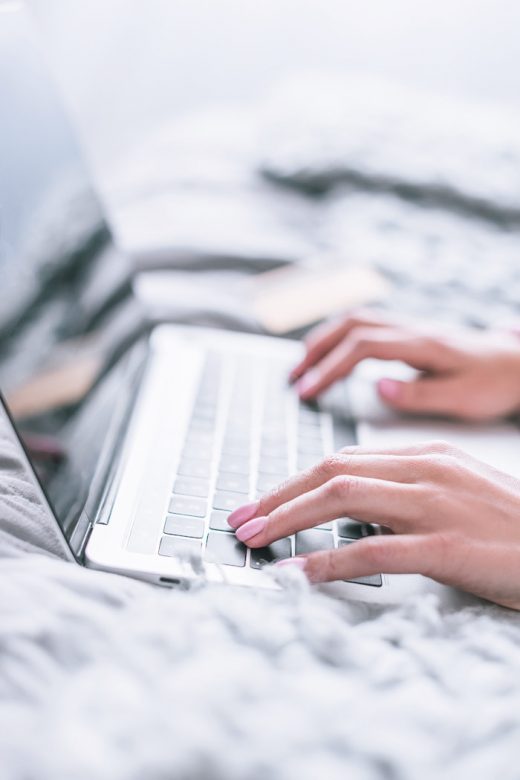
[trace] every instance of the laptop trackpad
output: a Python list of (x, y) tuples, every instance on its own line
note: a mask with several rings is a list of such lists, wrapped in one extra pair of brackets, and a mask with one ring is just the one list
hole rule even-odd
[(392, 448), (435, 439), (445, 439), (479, 459), (492, 465), (496, 468), (520, 478), (520, 431), (512, 424), (504, 423), (483, 425), (431, 420), (423, 421), (407, 418), (397, 420), (366, 421), (358, 423), (357, 432), (359, 442), (362, 446), (378, 448)]
[(474, 424), (442, 420), (408, 417), (390, 410), (380, 399), (377, 392), (377, 380), (384, 376), (407, 380), (411, 379), (418, 373), (401, 363), (367, 360), (356, 369), (349, 383), (349, 392), (353, 414), (357, 421), (357, 439), (362, 446), (378, 448), (389, 448), (424, 442), (434, 439), (445, 439), (479, 459), (520, 478), (520, 431), (513, 423)]

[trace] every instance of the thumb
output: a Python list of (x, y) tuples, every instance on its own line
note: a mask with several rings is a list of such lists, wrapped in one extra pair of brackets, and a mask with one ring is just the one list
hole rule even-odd
[(378, 392), (383, 401), (393, 408), (411, 412), (450, 414), (461, 414), (459, 398), (460, 382), (451, 378), (421, 378), (407, 382), (384, 378), (378, 382)]

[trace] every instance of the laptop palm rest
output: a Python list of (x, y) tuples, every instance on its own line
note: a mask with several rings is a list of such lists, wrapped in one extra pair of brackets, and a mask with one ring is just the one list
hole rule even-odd
[(516, 477), (520, 477), (520, 430), (513, 422), (469, 423), (431, 418), (406, 416), (392, 411), (382, 403), (377, 393), (377, 379), (384, 376), (401, 379), (412, 379), (416, 372), (399, 363), (384, 363), (380, 361), (365, 361), (353, 375), (349, 389), (353, 415), (357, 420), (357, 439), (361, 446), (372, 448), (389, 448), (406, 446), (440, 439), (448, 441), (476, 458)]

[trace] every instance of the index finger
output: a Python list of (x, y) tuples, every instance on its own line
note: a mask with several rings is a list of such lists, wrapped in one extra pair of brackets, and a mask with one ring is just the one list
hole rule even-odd
[(359, 311), (351, 313), (345, 317), (333, 319), (319, 325), (308, 334), (305, 340), (305, 354), (303, 358), (290, 372), (290, 381), (295, 381), (300, 377), (313, 365), (341, 342), (343, 338), (354, 329), (361, 326), (382, 327), (389, 324), (389, 320), (381, 318), (372, 312)]
[(446, 363), (446, 350), (441, 343), (417, 333), (395, 328), (377, 328), (368, 327), (359, 329), (347, 336), (306, 374), (297, 386), (300, 397), (305, 400), (313, 398), (320, 394), (336, 381), (349, 374), (359, 363), (368, 358), (374, 358), (387, 361), (399, 360), (415, 368), (422, 370), (442, 369)]
[(424, 499), (424, 492), (421, 485), (398, 483), (376, 479), (345, 476), (335, 477), (324, 484), (281, 505), (266, 516), (259, 516), (241, 525), (236, 532), (237, 538), (249, 546), (256, 548), (267, 546), (276, 540), (323, 523), (346, 516), (365, 522), (382, 524), (398, 532), (408, 530), (410, 523), (418, 513), (418, 508)]
[(232, 512), (228, 518), (229, 525), (235, 529), (256, 516), (266, 516), (279, 506), (318, 487), (336, 476), (346, 475), (388, 480), (396, 482), (415, 482), (420, 476), (420, 462), (417, 457), (420, 451), (418, 447), (403, 448), (401, 453), (385, 451), (373, 451), (356, 448), (332, 454), (312, 467), (291, 477), (260, 498), (258, 502), (242, 506)]

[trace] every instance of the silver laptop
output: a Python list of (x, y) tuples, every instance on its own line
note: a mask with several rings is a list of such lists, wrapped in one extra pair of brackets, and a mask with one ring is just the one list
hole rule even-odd
[[(288, 372), (300, 355), (300, 345), (292, 341), (164, 324), (139, 340), (120, 357), (75, 413), (46, 415), (43, 431), (49, 447), (35, 447), (31, 435), (42, 422), (11, 415), (36, 484), (67, 556), (81, 564), (174, 587), (201, 577), (213, 582), (265, 588), (279, 587), (268, 565), (275, 560), (315, 550), (332, 549), (381, 532), (381, 528), (344, 517), (284, 539), (263, 550), (250, 550), (237, 541), (226, 521), (229, 513), (340, 447), (356, 443), (381, 446), (434, 437), (450, 438), (505, 470), (517, 470), (518, 431), (508, 425), (482, 428), (405, 421), (392, 416), (378, 403), (373, 386), (381, 370), (377, 363), (364, 364), (349, 381), (338, 384), (319, 405), (303, 405), (287, 382)], [(0, 317), (0, 384), (14, 411), (24, 406), (17, 403), (17, 386), (33, 369), (30, 348), (27, 360), (20, 360), (19, 343), (31, 344), (34, 317), (38, 315), (49, 343), (58, 341), (64, 313), (52, 291), (68, 281), (66, 268), (76, 267), (80, 283), (84, 269), (111, 255), (111, 237), (84, 167), (80, 153), (38, 51), (25, 13), (17, 7), (0, 15), (0, 266), (4, 307)], [(456, 593), (420, 576), (380, 574), (326, 586), (341, 597), (379, 602), (399, 602), (407, 593), (435, 590), (451, 601)], [(35, 313), (27, 319), (27, 306)], [(74, 314), (76, 301), (68, 302)]]

